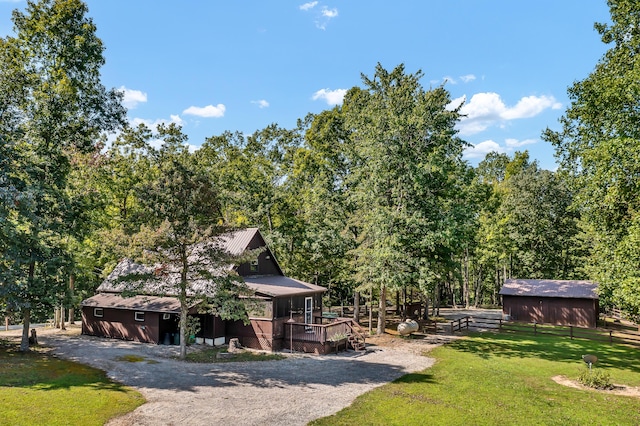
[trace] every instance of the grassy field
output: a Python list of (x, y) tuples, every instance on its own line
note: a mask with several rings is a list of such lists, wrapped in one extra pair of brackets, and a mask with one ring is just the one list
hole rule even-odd
[(438, 359), (434, 367), (419, 373), (406, 375), (396, 381), (361, 396), (349, 407), (332, 416), (316, 421), (313, 425), (420, 425), (424, 424), (443, 425), (636, 425), (640, 424), (640, 398), (614, 395), (602, 392), (570, 388), (555, 383), (551, 378), (559, 374), (575, 380), (585, 367), (580, 356), (589, 353), (598, 356), (599, 360), (595, 368), (609, 372), (614, 383), (640, 387), (640, 350), (623, 346), (548, 336), (529, 337), (524, 335), (483, 333), (471, 335), (467, 338), (436, 349), (428, 355)]
[(110, 418), (130, 412), (145, 402), (143, 397), (138, 392), (109, 380), (102, 371), (76, 363), (58, 359), (48, 355), (45, 351), (37, 349), (25, 354), (17, 351), (18, 344), (0, 339), (0, 425), (32, 425), (36, 424), (59, 425), (102, 425)]

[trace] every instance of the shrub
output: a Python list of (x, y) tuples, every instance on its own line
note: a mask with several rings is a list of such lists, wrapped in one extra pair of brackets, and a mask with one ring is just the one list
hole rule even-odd
[(580, 383), (586, 386), (598, 389), (611, 389), (614, 387), (611, 381), (610, 375), (606, 372), (594, 369), (588, 369), (588, 368), (579, 375), (578, 380)]
[(342, 340), (347, 339), (348, 335), (346, 333), (342, 332), (338, 332), (336, 333), (330, 337), (329, 337), (328, 341), (332, 342), (336, 342)]

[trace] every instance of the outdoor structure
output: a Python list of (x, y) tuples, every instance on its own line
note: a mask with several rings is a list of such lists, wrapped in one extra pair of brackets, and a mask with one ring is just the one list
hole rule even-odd
[(500, 291), (503, 303), (503, 314), (517, 321), (543, 323), (559, 325), (569, 325), (596, 328), (599, 311), (597, 284), (589, 281), (551, 280), (506, 279), (504, 285)]
[[(242, 345), (251, 348), (273, 351), (291, 347), (297, 351), (324, 353), (330, 352), (334, 347), (332, 336), (346, 334), (351, 328), (351, 320), (335, 320), (323, 325), (322, 310), (322, 298), (325, 288), (284, 276), (281, 269), (257, 228), (249, 228), (236, 231), (224, 237), (222, 241), (225, 250), (233, 254), (262, 247), (266, 248), (256, 260), (238, 266), (235, 270), (255, 293), (253, 308), (249, 313), (250, 324), (246, 325), (239, 321), (225, 321), (209, 313), (200, 313), (197, 305), (190, 308), (190, 315), (200, 319), (201, 330), (196, 337), (197, 341), (213, 345), (228, 343), (231, 338), (238, 338)], [(121, 276), (153, 270), (125, 258), (98, 288), (98, 294), (82, 302), (82, 334), (154, 343), (178, 344), (180, 303), (176, 297), (162, 297), (152, 291), (124, 298)]]

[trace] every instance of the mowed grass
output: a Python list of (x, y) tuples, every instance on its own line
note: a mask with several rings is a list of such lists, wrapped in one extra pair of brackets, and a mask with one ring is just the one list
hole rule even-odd
[(18, 344), (0, 339), (0, 425), (91, 425), (102, 425), (111, 418), (130, 412), (145, 402), (141, 394), (132, 389), (110, 381), (102, 371), (80, 364), (55, 358), (38, 349), (25, 353), (18, 352)]
[(436, 364), (431, 368), (419, 373), (407, 375), (391, 383), (361, 396), (349, 407), (332, 416), (311, 423), (315, 425), (420, 425), (424, 424), (445, 425), (640, 425), (640, 398), (616, 395), (590, 390), (575, 389), (557, 384), (552, 380), (553, 376), (562, 375), (575, 380), (585, 367), (580, 356), (589, 353), (598, 356), (599, 360), (595, 368), (609, 372), (613, 383), (640, 387), (640, 350), (624, 346), (549, 336), (532, 336), (484, 333), (471, 335), (467, 338), (435, 349), (428, 355), (436, 358)]

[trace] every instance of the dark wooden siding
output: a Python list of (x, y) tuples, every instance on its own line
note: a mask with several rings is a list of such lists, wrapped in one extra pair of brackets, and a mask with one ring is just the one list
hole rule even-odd
[(273, 324), (271, 320), (251, 319), (248, 327), (241, 321), (227, 322), (227, 341), (231, 338), (238, 338), (241, 345), (251, 348), (271, 351), (281, 349), (278, 347), (274, 347), (273, 330)]
[[(257, 269), (253, 268), (251, 264), (247, 263), (240, 265), (237, 269), (238, 275), (243, 276), (270, 275), (282, 275), (282, 273), (274, 259), (274, 256), (268, 248), (258, 256), (258, 262)], [(265, 247), (266, 243), (259, 233), (257, 233), (250, 242), (247, 247), (249, 250)]]
[(161, 329), (165, 333), (170, 329), (171, 325), (174, 321), (162, 319), (162, 313), (152, 312), (144, 312), (144, 321), (135, 321), (135, 311), (103, 308), (103, 317), (95, 317), (93, 307), (83, 307), (82, 312), (83, 322), (82, 333), (88, 335), (151, 343), (160, 343), (163, 336)]
[(258, 260), (257, 269), (252, 269), (252, 265), (250, 263), (246, 263), (242, 264), (238, 267), (237, 271), (240, 276), (274, 275), (282, 275), (275, 262), (270, 250), (266, 250), (258, 256)]
[(584, 327), (596, 327), (598, 315), (598, 300), (592, 299), (553, 298), (522, 296), (517, 296), (503, 295), (503, 313), (518, 321), (544, 323), (560, 325), (572, 325)]

